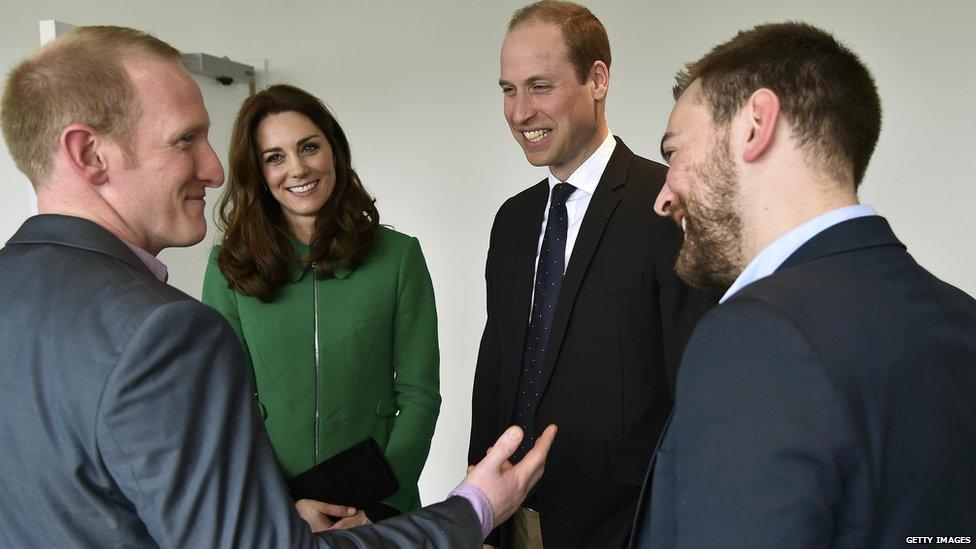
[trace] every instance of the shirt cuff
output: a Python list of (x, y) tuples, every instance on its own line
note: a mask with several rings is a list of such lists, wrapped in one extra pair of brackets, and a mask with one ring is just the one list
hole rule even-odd
[(474, 485), (461, 483), (447, 497), (458, 496), (467, 500), (472, 506), (481, 523), (482, 529), (482, 539), (487, 538), (491, 531), (493, 526), (493, 511), (490, 502), (484, 492)]

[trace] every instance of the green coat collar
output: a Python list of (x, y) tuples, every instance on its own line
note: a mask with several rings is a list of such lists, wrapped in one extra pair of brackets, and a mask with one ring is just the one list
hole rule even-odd
[[(293, 268), (291, 279), (294, 282), (300, 281), (305, 277), (307, 273), (312, 271), (311, 264), (304, 265), (302, 259), (308, 256), (309, 250), (309, 246), (302, 243), (292, 236), (289, 236), (295, 250), (295, 256), (298, 260)], [(346, 279), (353, 271), (343, 264), (339, 263), (333, 266), (333, 273), (335, 278), (340, 279)]]

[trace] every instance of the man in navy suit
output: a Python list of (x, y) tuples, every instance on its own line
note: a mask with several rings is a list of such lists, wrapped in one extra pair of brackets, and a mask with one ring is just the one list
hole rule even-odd
[(524, 7), (513, 14), (501, 49), (499, 83), (509, 129), (531, 165), (548, 167), (547, 177), (507, 200), (498, 210), (491, 231), (485, 272), (487, 319), (479, 351), (473, 391), (469, 464), (478, 462), (502, 430), (516, 422), (527, 432), (522, 450), (549, 423), (559, 424), (561, 442), (552, 448), (545, 477), (515, 515), (489, 541), (504, 548), (549, 547), (598, 548), (623, 547), (627, 541), (644, 474), (673, 403), (673, 388), (681, 353), (696, 322), (714, 305), (718, 295), (689, 288), (674, 272), (674, 261), (682, 239), (679, 228), (652, 213), (649, 206), (664, 184), (665, 167), (635, 154), (609, 130), (605, 112), (610, 83), (611, 50), (605, 27), (588, 8), (571, 2), (545, 0)]
[(924, 535), (971, 543), (976, 527), (976, 300), (919, 267), (885, 221), (856, 197), (881, 128), (880, 99), (870, 73), (856, 55), (824, 31), (801, 23), (766, 24), (739, 34), (678, 73), (675, 104), (661, 148), (671, 168), (654, 208), (686, 229), (676, 268), (681, 278), (697, 286), (728, 289), (719, 306), (700, 321), (685, 351), (678, 376), (676, 406), (654, 458), (634, 525), (633, 547), (891, 547)]

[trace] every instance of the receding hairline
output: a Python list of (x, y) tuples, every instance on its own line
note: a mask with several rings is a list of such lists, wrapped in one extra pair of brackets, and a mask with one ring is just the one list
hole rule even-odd
[(511, 35), (516, 31), (520, 31), (527, 27), (536, 26), (540, 26), (554, 30), (558, 33), (560, 41), (566, 49), (568, 57), (569, 49), (569, 44), (566, 38), (565, 33), (562, 27), (558, 22), (548, 21), (540, 17), (534, 16), (519, 21), (514, 25), (507, 28), (502, 44), (503, 48)]
[(550, 20), (548, 20), (537, 14), (534, 14), (522, 19), (515, 21), (511, 21), (507, 27), (506, 32), (509, 33), (515, 29), (524, 26), (538, 24), (551, 26), (561, 30), (561, 26), (559, 22)]
[(126, 52), (117, 59), (119, 65), (125, 72), (130, 82), (133, 86), (137, 86), (135, 75), (154, 74), (158, 71), (150, 65), (157, 64), (179, 69), (176, 71), (183, 74), (195, 82), (192, 76), (182, 63), (182, 58), (177, 58), (157, 55), (153, 52), (140, 51)]
[(562, 28), (567, 22), (576, 17), (588, 15), (599, 21), (589, 8), (579, 3), (563, 0), (541, 0), (522, 7), (515, 11), (509, 21), (507, 26), (509, 30), (520, 24), (534, 19), (553, 24)]
[(121, 63), (131, 56), (139, 57), (143, 56), (162, 59), (182, 60), (182, 54), (172, 46), (149, 33), (126, 27), (106, 26), (82, 26), (73, 29), (63, 36), (46, 44), (29, 57), (32, 61), (41, 62), (45, 57), (58, 55), (64, 50), (80, 48), (103, 49), (119, 54), (115, 60)]

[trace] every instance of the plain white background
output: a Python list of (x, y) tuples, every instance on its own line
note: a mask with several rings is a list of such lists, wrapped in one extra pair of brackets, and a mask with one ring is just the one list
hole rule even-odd
[[(377, 200), (382, 222), (420, 238), (434, 282), (440, 320), (442, 407), (431, 454), (420, 484), (425, 503), (439, 500), (463, 477), (470, 419), (470, 390), (484, 313), (483, 267), (493, 213), (506, 198), (546, 176), (545, 170), (529, 166), (506, 126), (497, 82), (499, 49), (509, 17), (523, 2), (509, 1), (233, 1), (170, 0), (166, 2), (34, 0), (20, 3), (5, 0), (0, 25), (0, 66), (5, 71), (38, 47), (38, 19), (56, 19), (75, 24), (116, 24), (147, 30), (184, 51), (199, 51), (239, 59), (268, 59), (268, 82), (291, 82), (312, 91), (333, 108), (352, 143), (354, 165)], [(610, 126), (637, 153), (657, 160), (659, 140), (672, 105), (670, 91), (674, 71), (741, 29), (766, 21), (803, 20), (829, 29), (858, 53), (874, 73), (884, 102), (884, 129), (861, 192), (862, 201), (875, 206), (923, 266), (972, 295), (976, 294), (975, 221), (970, 213), (976, 198), (973, 130), (976, 126), (976, 42), (970, 38), (976, 22), (976, 2), (965, 0), (902, 1), (798, 0), (684, 1), (588, 1), (609, 31), (613, 56), (607, 114)], [(0, 153), (0, 242), (5, 242), (29, 214), (31, 188), (3, 147)], [(214, 124), (212, 140), (220, 156), (225, 159), (230, 122), (247, 89), (201, 81)], [(207, 251), (215, 239), (214, 231), (194, 249), (163, 252), (174, 284), (197, 296)]]

